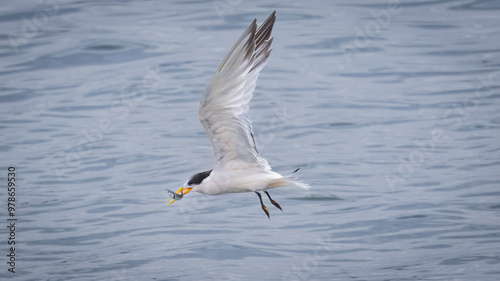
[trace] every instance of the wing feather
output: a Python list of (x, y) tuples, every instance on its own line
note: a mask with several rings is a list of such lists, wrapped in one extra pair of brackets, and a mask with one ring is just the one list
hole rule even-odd
[(253, 167), (266, 170), (271, 169), (266, 160), (261, 157), (257, 151), (252, 129), (252, 122), (247, 113), (259, 73), (265, 65), (271, 51), (272, 38), (270, 38), (275, 18), (275, 10), (258, 29), (255, 19), (237, 41), (223, 60), (209, 84), (200, 105), (199, 112), (199, 119), (206, 131), (211, 141), (215, 156), (215, 169), (226, 168), (229, 163), (233, 169)]

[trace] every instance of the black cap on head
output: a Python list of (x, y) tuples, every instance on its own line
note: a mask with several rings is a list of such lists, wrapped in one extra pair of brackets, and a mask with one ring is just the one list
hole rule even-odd
[(188, 186), (198, 185), (202, 183), (201, 182), (211, 174), (212, 170), (211, 170), (203, 172), (199, 173), (198, 173), (192, 176), (188, 182)]

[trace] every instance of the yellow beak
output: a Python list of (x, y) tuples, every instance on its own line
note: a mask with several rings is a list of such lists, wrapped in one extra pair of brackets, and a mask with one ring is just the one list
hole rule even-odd
[[(182, 187), (175, 193), (180, 194), (181, 194), (185, 195), (190, 192), (193, 188), (191, 187), (186, 187), (188, 188)], [(169, 206), (175, 202), (177, 200), (175, 200), (171, 198), (169, 198), (166, 203), (169, 205), (167, 206)]]

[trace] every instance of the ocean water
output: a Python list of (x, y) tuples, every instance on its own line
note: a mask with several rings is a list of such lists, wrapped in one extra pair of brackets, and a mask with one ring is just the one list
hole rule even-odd
[[(0, 129), (1, 180), (0, 277), (18, 280), (499, 280), (500, 268), (500, 2), (475, 0), (453, 1), (255, 1), (233, 0), (197, 1), (95, 1), (51, 0), (43, 1), (10, 1), (0, 6)], [(272, 217), (268, 220), (254, 193), (229, 194), (212, 197), (193, 193), (167, 208), (165, 188), (177, 190), (192, 174), (213, 168), (213, 151), (196, 114), (205, 87), (229, 48), (255, 17), (260, 24), (275, 9), (277, 13), (272, 54), (259, 79), (249, 113), (253, 120), (257, 147), (276, 172), (287, 174), (299, 167), (298, 177), (312, 186), (311, 191), (283, 187), (270, 192), (285, 212), (281, 212), (266, 201)], [(8, 167), (15, 167), (16, 188), (14, 217), (8, 213)], [(15, 273), (9, 272), (10, 233), (8, 218), (15, 220)]]

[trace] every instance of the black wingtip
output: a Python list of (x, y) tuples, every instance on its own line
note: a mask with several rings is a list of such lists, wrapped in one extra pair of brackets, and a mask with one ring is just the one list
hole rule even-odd
[(292, 174), (293, 174), (300, 170), (300, 167), (298, 168), (291, 173)]

